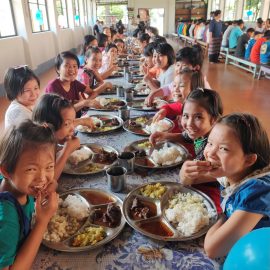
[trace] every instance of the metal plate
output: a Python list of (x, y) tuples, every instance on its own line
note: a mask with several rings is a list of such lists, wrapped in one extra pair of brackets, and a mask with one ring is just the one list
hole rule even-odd
[(74, 175), (86, 175), (99, 173), (105, 170), (112, 165), (117, 162), (117, 160), (118, 152), (113, 148), (109, 146), (105, 146), (93, 143), (87, 143), (89, 144), (84, 144), (80, 146), (83, 147), (87, 147), (91, 150), (96, 154), (103, 150), (107, 152), (111, 152), (116, 154), (116, 158), (112, 161), (108, 161), (100, 162), (97, 160), (95, 154), (94, 157), (93, 157), (81, 162), (79, 162), (77, 166), (72, 165), (67, 161), (63, 170), (64, 173)]
[[(83, 130), (76, 128), (76, 131), (92, 135), (101, 135), (109, 133), (119, 129), (123, 126), (123, 121), (120, 117), (112, 115), (107, 115), (103, 114), (105, 115), (91, 115), (88, 117), (95, 117), (99, 119), (102, 123), (102, 126), (100, 127), (96, 127), (96, 129), (92, 131)], [(113, 125), (113, 119), (117, 120), (118, 124), (117, 125)]]
[(120, 72), (117, 72), (107, 77), (107, 79), (109, 79), (120, 78), (124, 76), (124, 74)]
[[(135, 117), (131, 118), (124, 123), (123, 128), (127, 131), (137, 135), (144, 136), (150, 136), (151, 134), (145, 127), (146, 125), (150, 125), (152, 122), (153, 116), (141, 116), (139, 117)], [(165, 130), (164, 131), (168, 132), (174, 128), (174, 123), (170, 119), (166, 118), (163, 119), (170, 124), (170, 125), (169, 129)], [(133, 125), (130, 123), (134, 123), (135, 125), (131, 126)]]
[[(154, 199), (141, 195), (140, 189), (150, 184), (155, 184), (158, 182), (151, 183), (145, 184), (136, 188), (129, 193), (126, 197), (123, 204), (123, 212), (127, 222), (133, 228), (137, 231), (151, 238), (159, 240), (168, 241), (185, 241), (194, 239), (198, 238), (206, 233), (213, 224), (217, 221), (218, 217), (217, 210), (213, 201), (206, 195), (202, 192), (191, 187), (187, 188), (178, 183), (168, 182), (159, 182), (166, 187), (166, 191), (160, 199)], [(173, 195), (180, 192), (183, 193), (188, 193), (200, 195), (203, 199), (204, 205), (210, 215), (209, 221), (209, 225), (202, 228), (197, 232), (189, 236), (185, 236), (178, 231), (168, 220), (165, 215), (165, 211), (168, 207), (169, 201)], [(140, 201), (146, 205), (151, 206), (150, 209), (157, 209), (150, 211), (150, 217), (145, 219), (141, 218), (137, 219), (132, 214), (131, 208), (132, 202), (135, 197)], [(164, 231), (164, 235), (161, 233), (157, 232), (158, 228), (161, 225)], [(153, 232), (154, 229), (156, 232)]]
[[(42, 241), (43, 244), (48, 247), (56, 250), (68, 252), (77, 252), (95, 249), (111, 241), (121, 232), (125, 225), (125, 219), (123, 213), (123, 201), (114, 194), (110, 192), (99, 189), (90, 189), (84, 188), (86, 189), (75, 189), (61, 194), (60, 197), (64, 198), (69, 194), (78, 196), (83, 202), (87, 203), (90, 209), (90, 214), (81, 227), (76, 233), (70, 236), (64, 240), (60, 242), (53, 242), (45, 240)], [(84, 228), (89, 226), (96, 227), (100, 226), (95, 223), (91, 217), (93, 210), (98, 208), (105, 209), (110, 202), (120, 207), (121, 211), (121, 220), (118, 226), (112, 228), (112, 227), (101, 225), (104, 229), (106, 233), (106, 237), (102, 240), (93, 245), (90, 245), (82, 247), (73, 247), (69, 244), (75, 236), (84, 230)], [(101, 201), (97, 204), (87, 198), (91, 196), (95, 195), (95, 199)], [(103, 204), (102, 200), (105, 199)]]
[(110, 88), (104, 90), (103, 92), (98, 95), (115, 95), (116, 93), (116, 85), (113, 85), (112, 89), (108, 89)]
[[(150, 144), (148, 139), (144, 139), (136, 141), (135, 141), (129, 145), (124, 148), (124, 151), (130, 151), (135, 153), (135, 166), (140, 168), (151, 169), (163, 169), (172, 168), (178, 166), (184, 162), (187, 158), (189, 155), (188, 151), (185, 147), (180, 144), (175, 143), (171, 142), (162, 142), (157, 144), (154, 148), (158, 150), (162, 148), (164, 144), (168, 144), (169, 148), (170, 146), (174, 146), (176, 147), (183, 153), (183, 157), (181, 161), (168, 165), (161, 165), (157, 164), (150, 156), (149, 158), (148, 154), (144, 152), (148, 150), (151, 148), (151, 144)], [(142, 145), (147, 142), (147, 145)]]
[[(125, 107), (127, 105), (126, 101), (123, 100), (118, 98), (105, 98), (111, 100), (112, 102), (108, 104), (103, 107), (99, 108), (89, 107), (89, 110), (104, 111), (115, 111), (122, 107)], [(118, 105), (117, 102), (122, 104), (120, 104)]]
[(140, 111), (156, 111), (159, 109), (155, 107), (146, 107), (144, 103), (145, 100), (143, 99), (137, 99), (139, 100), (134, 100), (131, 102), (127, 102), (127, 105), (130, 109)]

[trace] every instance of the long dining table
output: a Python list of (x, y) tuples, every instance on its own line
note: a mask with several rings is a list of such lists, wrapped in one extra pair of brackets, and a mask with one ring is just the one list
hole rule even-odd
[[(89, 269), (94, 270), (115, 270), (120, 269), (131, 270), (170, 269), (193, 270), (219, 269), (222, 262), (221, 260), (212, 260), (205, 255), (203, 248), (204, 236), (190, 241), (168, 242), (155, 240), (147, 237), (136, 231), (127, 224), (126, 224), (123, 230), (115, 239), (101, 247), (88, 251), (72, 253), (57, 251), (41, 245), (33, 265), (31, 269), (62, 270), (70, 270), (72, 269), (85, 270)], [(114, 193), (124, 201), (125, 196), (133, 189), (138, 186), (147, 183), (159, 181), (164, 181), (179, 182), (179, 167), (171, 169), (163, 170), (158, 170), (150, 169), (132, 173), (127, 176), (127, 181), (125, 190), (121, 193)], [(101, 173), (92, 175), (69, 175), (63, 174), (59, 181), (58, 193), (60, 193), (74, 189), (83, 188), (88, 188), (108, 190), (105, 171)], [(129, 144), (144, 137), (133, 134), (122, 129), (110, 133), (97, 136), (90, 135), (83, 133), (77, 133), (82, 143), (95, 143), (112, 147), (121, 152)], [(122, 78), (108, 80), (115, 85), (120, 85), (127, 88), (131, 85)], [(109, 112), (89, 110), (88, 115), (101, 114), (117, 115), (117, 111)], [(131, 110), (131, 117), (148, 114), (153, 114), (153, 112), (146, 112)]]

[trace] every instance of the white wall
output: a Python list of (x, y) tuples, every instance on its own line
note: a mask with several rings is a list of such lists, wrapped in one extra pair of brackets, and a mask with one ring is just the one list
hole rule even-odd
[(140, 8), (164, 8), (165, 12), (164, 13), (164, 35), (169, 34), (175, 32), (175, 0), (147, 0), (149, 1), (143, 0), (128, 0), (128, 6), (130, 7), (134, 7), (134, 15), (137, 16), (139, 7)]

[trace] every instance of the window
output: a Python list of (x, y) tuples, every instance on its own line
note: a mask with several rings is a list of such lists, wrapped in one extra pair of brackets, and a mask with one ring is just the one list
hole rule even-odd
[(128, 15), (127, 4), (128, 2), (124, 0), (109, 0), (111, 1), (103, 0), (98, 0), (96, 1), (97, 9), (97, 18), (100, 20), (104, 21), (104, 25), (109, 26), (114, 25), (121, 19), (124, 25), (128, 23)]
[(79, 1), (77, 0), (73, 0), (73, 4), (74, 16), (75, 26), (81, 26), (81, 21), (80, 12)]
[(87, 4), (87, 0), (83, 0), (84, 15), (84, 24), (87, 25), (88, 25), (88, 13)]
[(0, 38), (12, 36), (14, 36), (16, 35), (16, 31), (15, 27), (14, 20), (12, 5), (11, 0), (3, 0), (1, 1), (0, 10), (0, 19), (1, 17), (0, 24)]
[(66, 0), (56, 0), (56, 8), (58, 19), (58, 24), (60, 28), (68, 28), (69, 26), (68, 22), (67, 7)]
[(237, 1), (233, 0), (226, 0), (225, 4), (224, 17), (224, 21), (228, 21), (236, 19), (235, 18), (236, 9)]
[(260, 0), (245, 0), (244, 4), (243, 15), (243, 20), (246, 21), (255, 22), (260, 16), (260, 12), (262, 8), (262, 1)]
[(212, 11), (219, 10), (220, 8), (220, 0), (213, 0), (212, 5)]
[(46, 1), (44, 0), (28, 0), (28, 2), (30, 13), (31, 18), (32, 30), (33, 32), (37, 32), (48, 31), (49, 29), (48, 16), (47, 12), (47, 8)]

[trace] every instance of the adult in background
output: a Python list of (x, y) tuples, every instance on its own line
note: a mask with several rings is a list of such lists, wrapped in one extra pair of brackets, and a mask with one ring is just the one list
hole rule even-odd
[(232, 49), (236, 48), (237, 46), (238, 41), (239, 37), (243, 34), (244, 23), (245, 22), (241, 19), (237, 21), (237, 26), (233, 28), (230, 34), (229, 39), (229, 48)]
[(100, 32), (99, 29), (99, 22), (100, 24), (99, 20), (96, 20), (96, 23), (93, 28), (93, 32), (96, 37)]
[(214, 19), (210, 21), (209, 30), (209, 48), (208, 52), (209, 58), (210, 63), (218, 63), (218, 59), (220, 51), (222, 39), (222, 23), (220, 19), (221, 17), (221, 10), (216, 10), (214, 13)]
[(255, 30), (253, 29), (255, 28), (249, 28), (246, 33), (243, 33), (239, 38), (237, 42), (237, 48), (236, 46), (235, 56), (243, 58), (245, 55), (245, 53), (246, 47), (250, 38), (253, 38)]

